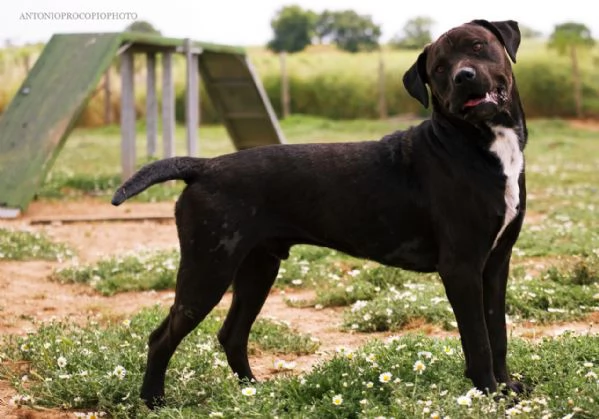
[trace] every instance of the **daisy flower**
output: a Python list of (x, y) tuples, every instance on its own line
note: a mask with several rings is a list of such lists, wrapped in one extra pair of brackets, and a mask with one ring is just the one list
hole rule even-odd
[(67, 361), (65, 357), (61, 356), (57, 359), (57, 364), (59, 368), (63, 368), (67, 365)]
[(422, 361), (418, 360), (414, 363), (413, 370), (416, 372), (420, 374), (424, 373), (423, 372), (426, 368), (425, 364)]
[(112, 375), (116, 377), (120, 380), (124, 379), (124, 378), (126, 374), (126, 370), (123, 366), (119, 365), (117, 365), (113, 371)]
[(245, 387), (247, 388), (243, 388), (242, 391), (241, 391), (244, 396), (254, 396), (256, 393), (256, 389), (253, 387)]
[(392, 374), (389, 372), (385, 372), (379, 375), (379, 381), (382, 383), (388, 383), (390, 380), (391, 382)]

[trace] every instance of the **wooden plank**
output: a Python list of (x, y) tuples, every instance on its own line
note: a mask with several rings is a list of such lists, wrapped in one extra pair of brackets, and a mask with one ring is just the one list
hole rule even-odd
[(120, 34), (75, 34), (73, 35), (53, 35), (0, 119), (0, 206), (25, 210), (53, 164), (75, 122), (109, 66), (120, 43)]
[(134, 87), (134, 57), (131, 52), (125, 51), (121, 56), (121, 138), (121, 153), (122, 175), (123, 181), (132, 176), (135, 171), (135, 162), (136, 158), (135, 147), (135, 133), (136, 135), (135, 118)]
[(186, 116), (187, 148), (189, 156), (198, 157), (198, 140), (197, 135), (199, 120), (199, 99), (198, 76), (198, 56), (191, 51), (191, 43), (190, 39), (186, 39), (184, 44), (186, 60), (186, 103), (185, 110)]
[(225, 117), (223, 121), (229, 135), (237, 149), (243, 149), (263, 145), (284, 143), (285, 139), (276, 116), (260, 80), (250, 62), (245, 55), (237, 55), (218, 53), (204, 50), (200, 58), (200, 74), (204, 82), (205, 88), (216, 110)]
[(222, 79), (214, 79), (211, 84), (216, 87), (245, 87), (253, 85), (253, 80), (247, 78), (237, 79), (224, 78)]
[(174, 220), (174, 216), (156, 215), (132, 216), (99, 216), (98, 217), (82, 216), (52, 217), (43, 217), (33, 218), (28, 222), (32, 225), (41, 225), (64, 224), (102, 222), (171, 222)]
[(174, 83), (172, 69), (172, 52), (168, 51), (162, 54), (162, 107), (163, 129), (163, 150), (165, 158), (174, 156), (175, 154), (174, 142), (175, 128), (175, 102)]
[(0, 219), (10, 219), (19, 217), (21, 214), (21, 210), (18, 208), (14, 208), (0, 207)]
[(157, 145), (158, 117), (158, 104), (156, 90), (156, 53), (148, 53), (146, 56), (147, 78), (146, 93), (146, 101), (147, 147), (147, 157), (156, 157)]
[(262, 105), (266, 111), (269, 116), (270, 123), (275, 132), (278, 139), (280, 143), (286, 143), (285, 138), (283, 133), (280, 127), (278, 120), (270, 102), (267, 94), (257, 73), (248, 57), (244, 56), (244, 60), (248, 70), (254, 82), (256, 88), (260, 96)]
[(269, 118), (268, 114), (264, 112), (231, 112), (224, 115), (223, 116), (224, 118), (231, 119), (256, 119)]
[[(142, 46), (146, 45), (150, 47), (154, 50), (158, 50), (160, 47), (170, 49), (183, 46), (185, 40), (177, 38), (171, 38), (137, 32), (125, 32), (120, 35), (123, 41), (131, 42), (137, 45)], [(219, 44), (204, 42), (192, 41), (191, 45), (193, 49), (200, 49), (203, 51), (208, 51), (229, 54), (239, 54), (243, 55), (246, 53), (243, 47)]]

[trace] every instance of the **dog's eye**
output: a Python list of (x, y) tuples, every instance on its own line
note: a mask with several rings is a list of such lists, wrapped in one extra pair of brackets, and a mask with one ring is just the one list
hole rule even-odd
[(443, 73), (445, 71), (445, 67), (442, 65), (438, 65), (437, 67), (436, 65), (435, 72), (438, 73)]
[(472, 49), (476, 52), (481, 51), (483, 47), (483, 43), (481, 42), (475, 42), (472, 47)]

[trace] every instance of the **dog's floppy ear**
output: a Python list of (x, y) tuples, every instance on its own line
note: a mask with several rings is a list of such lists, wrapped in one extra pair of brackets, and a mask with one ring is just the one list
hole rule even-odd
[(429, 95), (425, 83), (429, 82), (426, 72), (426, 63), (428, 46), (419, 55), (416, 62), (407, 70), (403, 77), (403, 84), (409, 94), (416, 99), (427, 109), (429, 105)]
[(482, 19), (480, 20), (473, 20), (471, 23), (482, 26), (491, 31), (501, 42), (504, 46), (512, 62), (516, 63), (516, 53), (520, 44), (521, 36), (517, 21), (510, 20), (490, 22)]

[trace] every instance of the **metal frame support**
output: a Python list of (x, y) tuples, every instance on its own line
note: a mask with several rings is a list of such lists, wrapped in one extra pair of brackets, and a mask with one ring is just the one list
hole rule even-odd
[(200, 101), (199, 92), (199, 57), (197, 51), (194, 51), (190, 39), (186, 38), (184, 41), (184, 51), (186, 59), (186, 104), (185, 108), (186, 118), (186, 138), (188, 155), (197, 157), (199, 152), (198, 148), (198, 134), (200, 113), (199, 110)]
[(152, 52), (146, 54), (147, 78), (146, 83), (146, 105), (147, 137), (147, 157), (156, 157), (157, 153), (158, 109), (158, 104), (156, 90), (156, 54)]
[(163, 150), (165, 158), (174, 156), (175, 154), (174, 140), (175, 132), (175, 99), (174, 84), (172, 66), (172, 51), (167, 51), (162, 54), (162, 108), (163, 130)]

